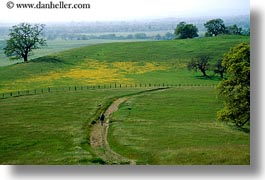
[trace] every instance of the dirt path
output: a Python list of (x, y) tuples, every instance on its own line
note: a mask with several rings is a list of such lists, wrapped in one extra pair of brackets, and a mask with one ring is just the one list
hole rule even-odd
[(110, 119), (111, 114), (117, 111), (120, 104), (126, 101), (129, 97), (124, 97), (116, 100), (111, 104), (105, 112), (105, 121), (103, 126), (101, 126), (99, 122), (93, 126), (90, 137), (91, 146), (96, 150), (97, 154), (98, 155), (103, 158), (106, 162), (113, 164), (122, 164), (120, 163), (129, 164), (135, 164), (135, 161), (131, 160), (128, 159), (120, 155), (113, 151), (110, 147), (107, 139)]
[[(127, 164), (134, 165), (136, 164), (135, 160), (129, 159), (120, 155), (112, 150), (110, 147), (107, 139), (108, 135), (108, 131), (110, 124), (110, 118), (112, 114), (118, 110), (119, 105), (126, 101), (131, 97), (135, 95), (119, 98), (112, 103), (107, 109), (104, 113), (105, 115), (105, 121), (102, 127), (99, 121), (95, 124), (93, 126), (91, 130), (90, 137), (90, 143), (92, 147), (95, 151), (98, 156), (102, 158), (106, 162), (110, 164)], [(168, 88), (157, 88), (159, 89), (154, 89), (146, 91), (141, 92), (139, 93), (144, 93), (152, 91), (164, 90)]]

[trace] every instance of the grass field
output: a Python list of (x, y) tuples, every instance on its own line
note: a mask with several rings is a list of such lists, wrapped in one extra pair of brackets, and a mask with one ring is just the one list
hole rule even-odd
[(93, 90), (74, 92), (69, 92), (51, 93), (2, 99), (0, 101), (0, 164), (97, 164), (100, 162), (90, 146), (89, 141), (90, 125), (92, 121), (97, 119), (97, 114), (98, 109), (104, 106), (114, 97), (137, 92), (144, 89), (110, 89), (106, 90)]
[[(92, 40), (53, 40), (47, 41), (47, 46), (45, 46), (40, 49), (35, 50), (34, 49), (33, 54), (30, 58), (30, 59), (34, 59), (40, 57), (67, 50), (74, 48), (91, 45), (103, 43), (123, 42), (128, 42), (124, 40), (108, 40), (98, 39), (94, 39)], [(5, 47), (5, 42), (4, 40), (0, 40), (0, 66), (4, 66), (13, 64), (20, 63), (23, 61), (21, 60), (14, 60), (10, 61), (4, 54), (3, 48)]]
[(112, 116), (109, 137), (109, 142), (113, 150), (130, 159), (136, 160), (137, 164), (171, 164), (186, 165), (215, 164), (228, 164), (232, 165), (239, 164), (250, 164), (250, 139), (249, 134), (216, 121), (216, 113), (221, 107), (221, 103), (216, 100), (216, 96), (214, 88), (206, 87), (181, 87), (168, 90), (161, 92), (154, 92), (147, 95), (146, 94), (133, 97), (121, 105), (120, 109)]
[(187, 61), (199, 55), (207, 55), (211, 57), (212, 64), (233, 46), (241, 42), (249, 42), (249, 37), (243, 36), (219, 36), (221, 37), (204, 38), (170, 41), (133, 42), (120, 43), (100, 44), (73, 49), (32, 60), (29, 62), (16, 65), (12, 65), (5, 67), (0, 67), (1, 84), (0, 85), (0, 92), (4, 92), (37, 88), (51, 86), (85, 85), (90, 84), (100, 84), (119, 83), (124, 84), (145, 83), (160, 84), (164, 83), (175, 84), (218, 84), (219, 77), (207, 78), (202, 78), (200, 72), (189, 72), (186, 68)]
[[(135, 160), (137, 164), (250, 164), (250, 134), (223, 123), (216, 122), (216, 112), (222, 108), (222, 103), (217, 101), (214, 86), (221, 80), (216, 75), (206, 79), (198, 72), (189, 72), (186, 68), (186, 64), (190, 59), (199, 55), (207, 55), (211, 57), (211, 65), (233, 46), (243, 42), (249, 43), (250, 39), (246, 36), (219, 36), (217, 37), (169, 41), (131, 42), (125, 42), (91, 45), (59, 52), (64, 49), (81, 46), (87, 42), (80, 41), (62, 45), (63, 41), (53, 46), (48, 46), (49, 50), (40, 50), (39, 55), (45, 55), (25, 63), (21, 63), (0, 67), (0, 164), (102, 164), (106, 163), (102, 158), (90, 145), (89, 139), (92, 122), (98, 117), (98, 113), (108, 106), (115, 99), (125, 95), (132, 95), (111, 118), (108, 138), (110, 147), (116, 152), (127, 158)], [(150, 92), (137, 95), (135, 93), (145, 90), (150, 83), (154, 89), (154, 84), (172, 84), (178, 86), (159, 92)], [(122, 84), (123, 88), (100, 88), (85, 90), (81, 90), (79, 86), (103, 85), (116, 84)], [(29, 95), (14, 97), (7, 97), (2, 94), (15, 94), (23, 90), (37, 91), (37, 95)], [(80, 89), (76, 91), (61, 90), (70, 86), (76, 86)], [(61, 92), (47, 92), (48, 87), (59, 90)], [(47, 89), (45, 93), (40, 93), (42, 88)], [(133, 85), (137, 84), (137, 88), (129, 88)], [(198, 85), (201, 86), (187, 86), (187, 84)]]

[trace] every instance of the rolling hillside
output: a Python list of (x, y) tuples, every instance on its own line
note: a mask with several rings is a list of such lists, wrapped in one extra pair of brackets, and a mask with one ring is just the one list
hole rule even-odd
[(218, 37), (190, 39), (186, 40), (164, 41), (134, 42), (101, 44), (73, 49), (51, 55), (38, 58), (26, 63), (15, 64), (10, 66), (0, 67), (1, 84), (0, 85), (0, 92), (7, 92), (12, 91), (60, 86), (79, 85), (91, 85), (117, 83), (122, 84), (146, 83), (159, 84), (163, 83), (174, 84), (216, 84), (219, 78), (206, 79), (202, 78), (200, 73), (188, 72), (186, 69), (186, 63), (193, 57), (200, 55), (206, 55), (211, 57), (212, 64), (233, 46), (243, 42), (249, 42), (249, 37), (245, 36), (218, 36)]
[[(222, 106), (222, 102), (216, 99), (216, 91), (212, 85), (220, 81), (219, 77), (203, 78), (199, 72), (189, 72), (186, 67), (187, 62), (192, 58), (201, 55), (207, 55), (211, 57), (211, 65), (232, 47), (243, 42), (249, 43), (249, 37), (243, 36), (218, 36), (218, 37), (168, 41), (132, 42), (122, 43), (100, 44), (73, 49), (38, 58), (25, 63), (11, 65), (0, 68), (0, 164), (80, 164), (84, 165), (97, 164), (190, 164), (235, 164), (246, 165), (250, 164), (250, 134), (248, 129), (241, 129), (216, 121), (216, 113)], [(99, 123), (98, 118), (101, 113), (106, 113), (119, 99), (123, 99), (109, 115), (109, 119), (103, 127)], [(97, 85), (110, 85), (115, 83), (125, 85), (120, 88), (96, 86)], [(172, 84), (177, 86), (159, 88), (153, 85), (163, 83)], [(142, 84), (141, 88), (130, 88), (132, 84)], [(30, 90), (28, 94), (19, 94), (22, 90)], [(143, 85), (151, 83), (151, 87)]]

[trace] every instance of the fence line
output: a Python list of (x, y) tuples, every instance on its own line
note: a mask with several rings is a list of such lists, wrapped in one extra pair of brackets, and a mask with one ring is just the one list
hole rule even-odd
[(213, 84), (177, 84), (157, 83), (153, 83), (155, 84), (149, 83), (127, 84), (122, 84), (117, 83), (113, 84), (94, 85), (86, 86), (78, 86), (58, 87), (50, 87), (38, 89), (17, 91), (8, 92), (0, 93), (0, 99), (2, 99), (10, 97), (16, 97), (29, 95), (33, 95), (46, 93), (63, 92), (67, 92), (80, 91), (98, 89), (112, 89), (131, 88), (150, 88), (169, 87), (204, 87), (202, 86), (209, 87), (214, 87), (217, 85)]

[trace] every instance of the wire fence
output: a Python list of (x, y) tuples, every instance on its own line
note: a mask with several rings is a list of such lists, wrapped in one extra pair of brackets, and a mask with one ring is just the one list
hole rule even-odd
[(1, 93), (0, 94), (0, 99), (23, 96), (30, 95), (34, 95), (48, 93), (63, 92), (80, 91), (100, 89), (107, 89), (136, 88), (150, 88), (169, 87), (200, 87), (205, 86), (210, 87), (214, 87), (217, 85), (213, 84), (165, 84), (167, 83), (157, 84), (147, 83), (141, 84), (143, 83), (135, 84), (119, 84), (115, 83), (115, 84), (94, 85), (86, 86), (78, 86), (58, 87), (50, 87), (37, 89), (27, 90), (20, 90)]

